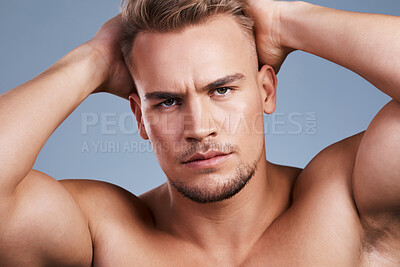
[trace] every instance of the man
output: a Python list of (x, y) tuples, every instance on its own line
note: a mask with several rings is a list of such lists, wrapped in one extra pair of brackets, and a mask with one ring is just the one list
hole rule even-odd
[[(328, 9), (301, 2), (278, 2), (267, 0), (251, 0), (248, 6), (239, 0), (179, 1), (136, 0), (127, 2), (122, 16), (115, 17), (103, 25), (93, 39), (73, 50), (49, 69), (32, 80), (0, 96), (1, 149), (0, 156), (0, 261), (3, 266), (291, 266), (396, 266), (400, 264), (400, 169), (397, 164), (399, 157), (400, 101), (400, 56), (399, 18), (380, 15), (361, 14)], [(302, 170), (267, 162), (265, 154), (262, 113), (272, 114), (275, 108), (276, 74), (287, 54), (298, 49), (331, 60), (360, 74), (393, 99), (376, 116), (366, 131), (343, 140), (324, 149)], [(89, 94), (97, 92), (107, 92), (129, 99), (142, 137), (150, 140), (160, 164), (168, 179), (166, 183), (138, 197), (114, 185), (88, 180), (56, 180), (31, 168), (39, 152), (53, 131)], [(252, 23), (247, 13), (254, 17), (256, 40), (252, 36)], [(121, 27), (123, 37), (121, 54), (120, 43)]]

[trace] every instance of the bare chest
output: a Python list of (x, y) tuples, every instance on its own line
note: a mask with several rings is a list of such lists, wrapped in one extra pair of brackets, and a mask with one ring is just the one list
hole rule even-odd
[(192, 245), (181, 241), (167, 234), (158, 232), (157, 230), (144, 232), (131, 231), (127, 225), (125, 229), (121, 228), (108, 229), (103, 236), (94, 246), (94, 266), (235, 266), (354, 266), (367, 265), (362, 247), (362, 238), (357, 223), (345, 215), (341, 218), (331, 216), (327, 217), (303, 213), (301, 217), (297, 216), (297, 210), (289, 210), (287, 214), (281, 217), (268, 229), (245, 257), (227, 257), (221, 253), (221, 257), (214, 257), (219, 254), (208, 255)]

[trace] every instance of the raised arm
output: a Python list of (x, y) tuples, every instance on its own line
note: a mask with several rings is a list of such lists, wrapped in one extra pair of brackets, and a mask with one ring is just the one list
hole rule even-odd
[(52, 178), (40, 172), (31, 169), (42, 147), (53, 132), (85, 98), (93, 92), (106, 91), (127, 98), (133, 85), (120, 53), (119, 42), (120, 17), (118, 16), (105, 23), (93, 39), (73, 50), (47, 70), (28, 82), (0, 95), (0, 245), (0, 261), (2, 266), (40, 266), (44, 265), (59, 266), (79, 266), (91, 262), (92, 247), (87, 219), (63, 185)]
[[(254, 6), (254, 13), (258, 19), (256, 28), (259, 32), (258, 44), (261, 51), (260, 55), (265, 63), (278, 66), (282, 63), (285, 53), (295, 50), (305, 51), (339, 64), (359, 74), (385, 93), (395, 99), (400, 100), (400, 45), (400, 17), (377, 14), (368, 14), (337, 10), (302, 2), (291, 2), (263, 0), (251, 0)], [(281, 51), (280, 58), (273, 60), (271, 51), (266, 50)]]
[(274, 66), (275, 70), (279, 69), (287, 54), (295, 50), (303, 50), (341, 65), (357, 73), (369, 81), (379, 89), (393, 98), (377, 115), (369, 126), (362, 139), (357, 152), (352, 181), (355, 201), (364, 225), (373, 231), (384, 230), (386, 234), (391, 235), (399, 247), (400, 229), (400, 88), (400, 17), (375, 14), (367, 14), (336, 10), (301, 2), (289, 2), (265, 0), (250, 0), (251, 10), (256, 20), (256, 36), (259, 56), (262, 62)]

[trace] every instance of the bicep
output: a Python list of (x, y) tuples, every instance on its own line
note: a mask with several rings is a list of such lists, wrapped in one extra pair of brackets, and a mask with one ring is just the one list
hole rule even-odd
[(60, 182), (40, 172), (32, 170), (17, 187), (13, 195), (8, 198), (7, 209), (3, 208), (1, 227), (2, 233), (0, 240), (1, 247), (0, 252), (0, 261), (7, 266), (21, 265), (32, 266), (50, 265), (63, 266), (73, 266), (90, 265), (92, 256), (92, 246), (90, 233), (86, 219), (80, 208), (71, 195)]
[(353, 188), (355, 200), (359, 211), (361, 215), (365, 215), (381, 213), (397, 213), (400, 209), (400, 103), (394, 100), (392, 100), (382, 108), (372, 121), (364, 135), (357, 153), (353, 175)]

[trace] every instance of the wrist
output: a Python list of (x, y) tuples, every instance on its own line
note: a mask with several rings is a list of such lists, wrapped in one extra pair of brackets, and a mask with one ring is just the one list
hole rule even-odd
[(280, 41), (280, 45), (291, 51), (296, 50), (304, 50), (303, 38), (298, 38), (299, 32), (299, 27), (307, 16), (307, 12), (313, 5), (309, 3), (301, 1), (295, 1), (291, 2), (283, 1), (276, 1), (276, 20), (278, 24), (278, 37)]
[(67, 69), (68, 74), (72, 79), (76, 79), (85, 80), (87, 84), (85, 87), (85, 91), (84, 93), (88, 95), (94, 92), (106, 82), (108, 78), (109, 74), (108, 67), (105, 62), (98, 50), (94, 47), (88, 42), (87, 42), (74, 49), (65, 56), (59, 61), (55, 65), (55, 67), (60, 66), (74, 66)]
[(102, 51), (94, 45), (89, 42), (91, 41), (89, 41), (82, 45), (84, 48), (83, 49), (87, 50), (89, 65), (91, 65), (92, 70), (96, 73), (95, 78), (97, 81), (97, 85), (96, 90), (92, 91), (94, 92), (92, 93), (99, 92), (99, 88), (103, 86), (109, 79), (110, 73), (110, 62), (107, 61), (107, 59)]

